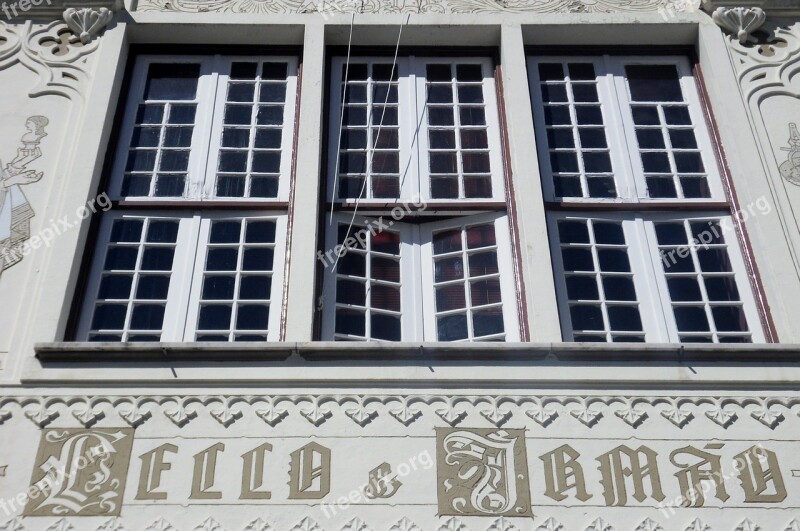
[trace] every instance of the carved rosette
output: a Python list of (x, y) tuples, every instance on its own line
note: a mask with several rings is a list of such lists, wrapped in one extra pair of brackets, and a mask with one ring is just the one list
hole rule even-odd
[(766, 21), (766, 14), (762, 9), (757, 7), (751, 8), (738, 7), (732, 8), (718, 7), (712, 14), (712, 18), (716, 24), (736, 37), (741, 44), (744, 44), (751, 39), (751, 34), (762, 27)]
[(63, 18), (67, 25), (83, 44), (87, 44), (108, 25), (113, 16), (112, 12), (108, 9), (103, 7), (98, 10), (87, 8), (79, 9), (69, 8), (64, 11)]

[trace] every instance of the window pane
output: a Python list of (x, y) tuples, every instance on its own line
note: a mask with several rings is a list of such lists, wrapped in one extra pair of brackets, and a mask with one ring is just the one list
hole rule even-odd
[[(644, 341), (644, 331), (622, 222), (605, 220), (586, 219), (582, 220), (559, 220), (557, 224), (567, 301), (561, 301), (568, 306), (573, 339), (577, 341)], [(590, 335), (583, 332), (595, 332)]]
[[(112, 341), (159, 340), (164, 318), (164, 310), (169, 290), (176, 244), (178, 240), (178, 219), (136, 218), (131, 217), (113, 220), (108, 241), (105, 245), (105, 258), (98, 289), (94, 299), (95, 303), (88, 335), (92, 341)], [(136, 331), (149, 331), (146, 335), (137, 334)]]

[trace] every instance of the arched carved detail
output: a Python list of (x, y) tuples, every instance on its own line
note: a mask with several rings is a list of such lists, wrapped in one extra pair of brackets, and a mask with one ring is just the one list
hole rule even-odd
[(83, 89), (88, 81), (89, 64), (87, 56), (93, 53), (99, 46), (99, 41), (95, 37), (105, 28), (112, 18), (112, 14), (106, 7), (95, 10), (87, 8), (78, 10), (70, 8), (65, 11), (63, 20), (55, 21), (45, 26), (35, 26), (28, 20), (22, 25), (10, 25), (0, 21), (0, 71), (19, 63), (38, 75), (38, 82), (28, 93), (31, 98), (46, 95), (57, 95), (72, 99), (83, 99)]

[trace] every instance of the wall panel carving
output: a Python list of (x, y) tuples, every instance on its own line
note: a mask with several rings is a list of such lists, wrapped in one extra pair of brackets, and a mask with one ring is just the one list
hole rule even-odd
[(297, 13), (406, 13), (429, 14), (510, 13), (575, 13), (646, 12), (659, 10), (684, 11), (687, 5), (694, 3), (683, 0), (445, 0), (441, 1), (435, 0), (141, 0), (137, 9), (141, 11), (264, 13), (282, 14)]

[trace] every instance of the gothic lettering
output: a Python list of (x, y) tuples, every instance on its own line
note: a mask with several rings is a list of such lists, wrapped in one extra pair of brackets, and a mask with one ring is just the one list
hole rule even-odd
[(539, 457), (543, 461), (544, 465), (546, 487), (545, 495), (557, 501), (562, 501), (567, 498), (566, 492), (575, 488), (575, 498), (581, 501), (586, 501), (592, 497), (586, 492), (583, 468), (577, 460), (581, 455), (569, 445), (563, 445), (558, 448)]
[(321, 499), (330, 492), (331, 450), (315, 442), (312, 442), (291, 453), (290, 478), (290, 490), (289, 499)]
[(178, 447), (172, 444), (164, 444), (138, 457), (142, 460), (139, 484), (136, 499), (139, 500), (163, 500), (167, 498), (167, 493), (155, 491), (161, 484), (161, 474), (171, 469), (171, 464), (164, 461), (165, 452), (178, 453)]
[[(675, 475), (679, 482), (683, 501), (681, 505), (687, 507), (700, 507), (704, 505), (706, 492), (709, 482), (713, 484), (715, 497), (721, 501), (726, 501), (730, 498), (725, 487), (720, 456), (709, 453), (691, 446), (687, 446), (673, 451), (670, 455), (670, 461), (676, 466), (681, 468)], [(692, 464), (679, 462), (676, 457), (683, 454), (695, 457), (700, 460)], [(719, 444), (709, 444), (703, 448), (711, 450), (720, 450), (724, 445)]]

